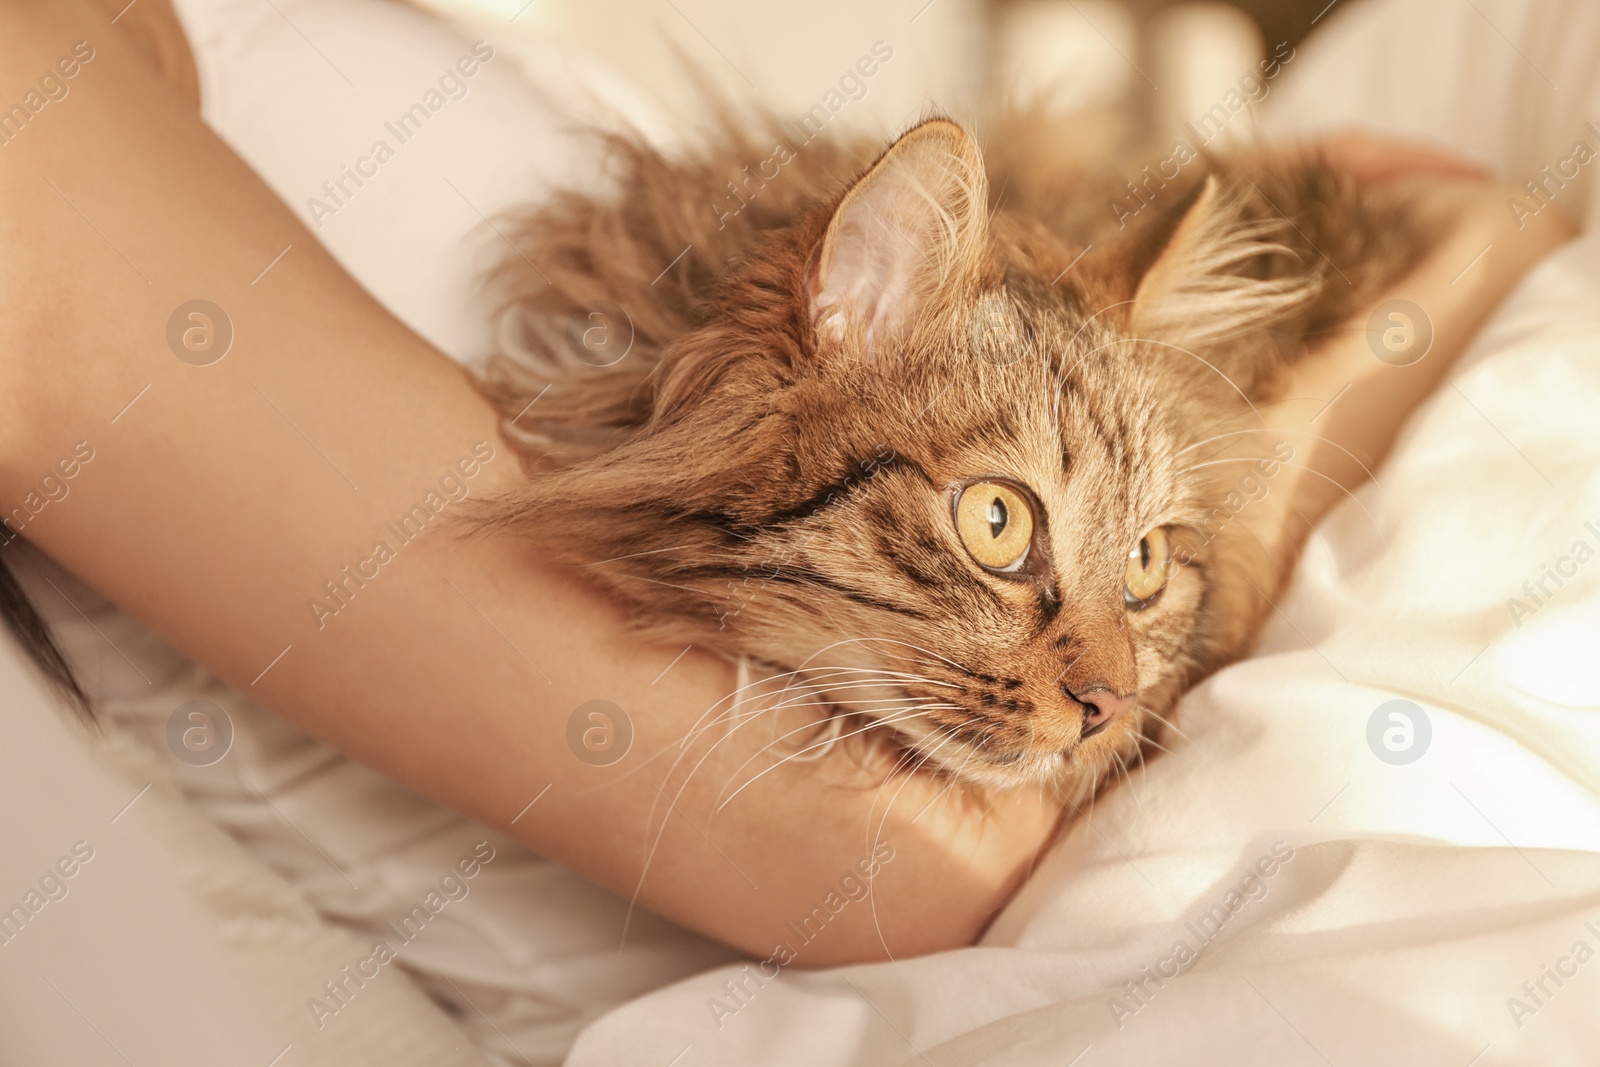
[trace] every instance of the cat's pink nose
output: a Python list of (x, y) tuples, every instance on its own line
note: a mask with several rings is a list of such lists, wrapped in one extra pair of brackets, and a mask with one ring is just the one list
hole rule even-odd
[(1114, 721), (1132, 710), (1136, 706), (1137, 698), (1136, 694), (1124, 695), (1116, 694), (1109, 686), (1096, 684), (1077, 692), (1068, 691), (1068, 695), (1081, 707), (1083, 720), (1080, 739), (1086, 739), (1103, 730)]

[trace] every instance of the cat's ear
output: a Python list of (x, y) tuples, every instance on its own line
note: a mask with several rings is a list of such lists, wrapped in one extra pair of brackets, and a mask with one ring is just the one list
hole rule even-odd
[(1244, 197), (1215, 175), (1209, 175), (1178, 220), (1141, 277), (1132, 301), (1131, 328), (1135, 335), (1198, 351), (1236, 340), (1279, 320), (1311, 296), (1312, 286), (1305, 272), (1261, 271), (1263, 259), (1295, 256), (1283, 237), (1291, 225), (1285, 218), (1252, 218), (1244, 208)]
[(847, 193), (833, 215), (808, 281), (811, 319), (821, 338), (834, 342), (856, 330), (868, 349), (903, 333), (938, 289), (972, 276), (981, 260), (987, 226), (987, 184), (980, 152), (972, 138), (952, 121), (936, 119), (923, 123), (902, 136)]

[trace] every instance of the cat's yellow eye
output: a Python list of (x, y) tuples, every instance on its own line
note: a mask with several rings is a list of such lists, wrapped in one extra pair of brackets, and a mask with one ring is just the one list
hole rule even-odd
[(1026, 560), (1033, 538), (1034, 518), (1031, 506), (1020, 493), (1004, 484), (996, 482), (977, 482), (963, 488), (955, 503), (955, 520), (958, 533), (965, 547), (974, 560), (987, 569), (1004, 573), (1018, 570)]
[(1127, 606), (1136, 610), (1147, 605), (1167, 584), (1171, 568), (1170, 544), (1165, 529), (1157, 526), (1147, 532), (1129, 552), (1125, 574), (1124, 598)]

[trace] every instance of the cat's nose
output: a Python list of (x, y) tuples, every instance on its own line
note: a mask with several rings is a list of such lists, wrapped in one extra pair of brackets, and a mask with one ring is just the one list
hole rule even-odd
[(1077, 691), (1066, 690), (1068, 696), (1080, 706), (1082, 714), (1082, 731), (1079, 739), (1086, 739), (1102, 731), (1113, 722), (1133, 709), (1137, 701), (1136, 694), (1120, 695), (1104, 684), (1094, 684)]

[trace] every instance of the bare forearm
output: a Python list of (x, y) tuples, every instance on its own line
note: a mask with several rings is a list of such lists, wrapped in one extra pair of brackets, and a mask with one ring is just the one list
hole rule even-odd
[(1276, 470), (1263, 498), (1242, 509), (1240, 517), (1277, 561), (1277, 572), (1285, 577), (1311, 526), (1350, 492), (1372, 478), (1412, 411), (1436, 388), (1479, 328), (1525, 273), (1540, 258), (1573, 235), (1571, 222), (1552, 211), (1520, 229), (1505, 208), (1508, 190), (1479, 180), (1430, 185), (1425, 203), (1436, 216), (1441, 236), (1421, 264), (1297, 366), (1279, 390), (1281, 400), (1261, 406), (1263, 431), (1252, 446), (1258, 456), (1287, 446), (1294, 458)]

